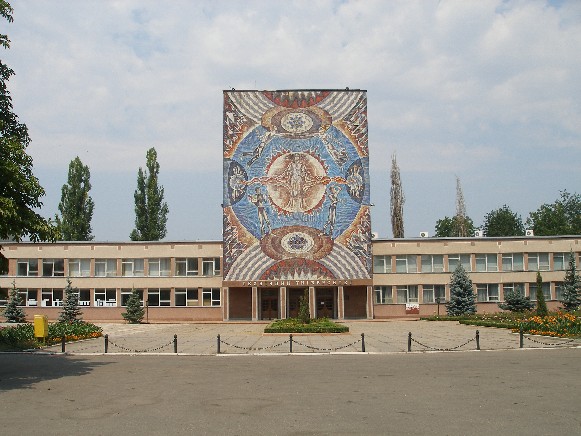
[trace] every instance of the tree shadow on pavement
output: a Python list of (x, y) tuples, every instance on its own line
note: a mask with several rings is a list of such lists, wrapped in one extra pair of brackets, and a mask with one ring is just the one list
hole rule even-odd
[(37, 383), (44, 381), (70, 377), (86, 375), (96, 368), (109, 363), (105, 362), (95, 362), (80, 358), (63, 355), (47, 354), (0, 353), (0, 392), (17, 389), (28, 389)]

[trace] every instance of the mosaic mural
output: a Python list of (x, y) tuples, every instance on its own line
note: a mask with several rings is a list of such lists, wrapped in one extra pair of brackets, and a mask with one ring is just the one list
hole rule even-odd
[(366, 92), (361, 90), (273, 91), (224, 91), (224, 122), (223, 249), (224, 281), (270, 280), (298, 280), (371, 279), (371, 235)]

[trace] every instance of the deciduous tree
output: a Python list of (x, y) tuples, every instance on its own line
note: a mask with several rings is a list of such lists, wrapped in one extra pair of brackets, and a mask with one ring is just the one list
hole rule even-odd
[(513, 212), (506, 204), (501, 207), (492, 211), (485, 215), (484, 223), (482, 228), (485, 236), (491, 237), (520, 236), (524, 235), (524, 231), (525, 231), (522, 219), (518, 214)]
[(459, 237), (461, 233), (465, 232), (469, 235), (474, 235), (475, 228), (472, 219), (466, 216), (462, 217), (455, 216), (451, 218), (447, 216), (437, 221), (435, 227), (435, 237)]
[(527, 228), (533, 228), (535, 236), (568, 235), (577, 235), (581, 234), (581, 195), (575, 193), (571, 194), (565, 190), (560, 192), (560, 198), (551, 204), (543, 204), (536, 212), (531, 212), (527, 221)]
[[(17, 116), (13, 111), (12, 99), (7, 88), (7, 82), (15, 72), (0, 60), (0, 240), (20, 240), (26, 237), (33, 241), (46, 240), (55, 240), (58, 234), (54, 226), (35, 211), (43, 205), (40, 199), (45, 193), (37, 178), (32, 174), (32, 158), (26, 153), (26, 149), (30, 142), (27, 126), (19, 121)], [(11, 23), (13, 9), (6, 1), (0, 0), (0, 15)], [(10, 48), (10, 41), (6, 34), (0, 34), (0, 45), (6, 49)], [(7, 262), (0, 250), (0, 273), (7, 273)]]
[(166, 233), (167, 214), (169, 210), (167, 203), (163, 200), (164, 196), (164, 188), (158, 185), (159, 165), (155, 148), (152, 148), (147, 151), (146, 158), (146, 164), (147, 168), (145, 171), (140, 167), (138, 172), (137, 183), (137, 188), (134, 195), (135, 205), (135, 228), (130, 235), (131, 240), (136, 241), (157, 241), (165, 237)]
[(56, 222), (59, 229), (62, 240), (69, 241), (89, 241), (93, 239), (91, 224), (93, 213), (94, 203), (89, 194), (91, 188), (90, 179), (90, 172), (88, 166), (84, 165), (78, 156), (69, 163), (67, 184), (62, 186), (61, 196), (61, 200), (58, 206), (61, 216), (56, 215)]

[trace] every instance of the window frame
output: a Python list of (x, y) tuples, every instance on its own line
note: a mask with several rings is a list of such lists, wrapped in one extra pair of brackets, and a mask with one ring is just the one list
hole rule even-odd
[(90, 277), (90, 267), (91, 259), (87, 258), (72, 258), (68, 260), (68, 277)]
[(123, 258), (121, 261), (121, 277), (145, 277), (145, 259), (141, 258)]
[[(428, 254), (426, 255), (421, 255), (421, 273), (444, 273), (444, 256), (437, 254)], [(438, 266), (435, 262), (436, 258), (441, 258), (441, 262)]]
[[(202, 288), (202, 306), (207, 307), (217, 307), (221, 306), (221, 288)], [(210, 304), (205, 304), (208, 300)], [(216, 300), (216, 292), (218, 297)]]
[[(38, 263), (39, 263), (37, 258), (29, 258), (27, 259), (17, 259), (17, 267), (16, 276), (25, 277), (34, 277), (38, 276), (39, 272)], [(20, 270), (20, 266), (25, 264), (26, 268), (26, 273), (21, 275)], [(31, 268), (31, 264), (35, 264), (35, 268)]]
[[(437, 304), (436, 297), (439, 297), (440, 299), (439, 303), (441, 304), (446, 303), (446, 285), (440, 284), (431, 284), (429, 285), (422, 285), (422, 302), (426, 304)], [(429, 297), (431, 293), (431, 298)], [(428, 298), (425, 296), (428, 295)]]
[[(181, 257), (175, 259), (175, 276), (178, 277), (199, 276), (199, 262), (197, 257)], [(183, 275), (180, 270), (181, 268), (183, 263)]]
[[(220, 274), (220, 258), (218, 257), (208, 257), (206, 258), (202, 258), (202, 276), (208, 277), (219, 276)], [(207, 265), (211, 265), (211, 270), (209, 274), (206, 274), (207, 271), (206, 268)]]
[[(465, 253), (455, 253), (451, 254), (448, 254), (448, 272), (453, 272), (455, 269), (458, 263), (462, 264), (462, 265), (466, 272), (472, 272), (471, 254)], [(455, 265), (451, 266), (451, 261), (456, 261)], [(467, 262), (463, 261), (467, 258)]]
[[(419, 304), (419, 300), (418, 285), (400, 285), (396, 287), (396, 298), (397, 304)], [(400, 291), (405, 293), (405, 301), (400, 301)], [(415, 299), (411, 296), (415, 291)]]
[[(536, 252), (534, 253), (527, 253), (527, 271), (550, 271), (550, 258), (548, 252)], [(533, 262), (536, 263), (536, 269), (532, 269), (531, 264), (531, 259), (537, 259)], [(541, 263), (541, 257), (542, 255), (546, 256), (546, 262)], [(543, 268), (540, 267), (543, 266)]]
[[(418, 271), (417, 259), (417, 255), (396, 255), (396, 273), (405, 274), (417, 273)], [(405, 271), (399, 269), (399, 267), (403, 262), (405, 266)]]
[[(64, 270), (64, 258), (47, 258), (42, 260), (42, 277), (65, 277)], [(50, 270), (50, 273), (47, 272)]]
[[(117, 259), (113, 258), (95, 258), (94, 277), (117, 277)], [(103, 275), (98, 271), (100, 266), (104, 266), (103, 271)]]
[(373, 274), (387, 274), (392, 273), (392, 255), (373, 255)]
[[(503, 253), (501, 261), (502, 267), (502, 271), (508, 271), (506, 272), (515, 271), (524, 271), (524, 253)], [(516, 269), (515, 267), (515, 256), (520, 256), (520, 268), (517, 261)], [(510, 268), (505, 268), (505, 264), (510, 264)]]
[[(487, 302), (500, 302), (500, 291), (499, 284), (495, 283), (477, 283), (476, 286), (476, 301), (480, 303)], [(481, 299), (481, 291), (485, 290), (485, 299)], [(495, 289), (496, 296), (491, 291)]]
[(391, 285), (374, 285), (374, 304), (393, 304), (393, 290)]
[[(171, 269), (171, 259), (166, 257), (162, 257), (158, 258), (148, 258), (148, 276), (153, 277), (169, 277)], [(152, 265), (157, 269), (157, 274), (152, 274)]]
[[(498, 272), (498, 255), (495, 253), (475, 253), (475, 272)], [(478, 261), (484, 259), (484, 269), (479, 269), (479, 265), (483, 265)]]

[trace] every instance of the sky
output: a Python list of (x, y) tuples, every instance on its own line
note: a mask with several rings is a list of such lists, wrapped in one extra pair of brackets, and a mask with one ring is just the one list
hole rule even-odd
[(127, 241), (134, 226), (134, 194), (138, 168), (145, 167), (146, 150), (155, 146), (160, 164), (160, 180), (169, 208), (166, 240), (220, 240), (222, 229), (222, 91), (226, 89), (367, 89), (373, 231), (381, 238), (392, 237), (389, 209), (391, 155), (396, 154), (405, 196), (404, 217), (405, 237), (416, 237), (426, 230), (432, 237), (436, 220), (455, 214), (456, 176), (460, 179), (468, 216), (481, 226), (487, 213), (506, 204), (524, 219), (543, 204), (554, 202), (562, 189), (581, 194), (581, 1), (567, 1), (427, 1), (323, 1), (146, 1), (12, 0), (14, 23), (1, 22), (1, 30), (11, 38), (11, 48), (0, 55), (15, 72), (8, 85), (17, 115), (28, 127), (32, 142), (28, 150), (34, 161), (34, 173), (46, 191), (41, 215), (54, 218), (70, 162), (78, 155), (91, 172), (91, 196), (95, 203), (92, 225), (95, 241)]

